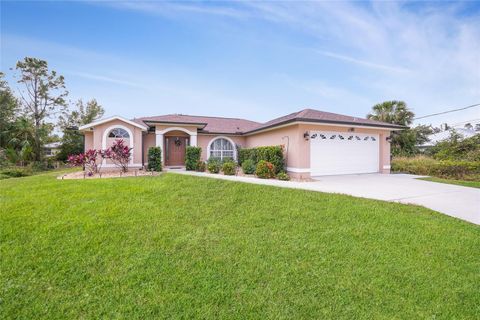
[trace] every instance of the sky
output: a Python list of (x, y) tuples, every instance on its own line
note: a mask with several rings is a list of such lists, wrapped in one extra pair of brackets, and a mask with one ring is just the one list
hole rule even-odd
[[(306, 108), (310, 108), (364, 118), (374, 104), (387, 100), (403, 100), (419, 116), (480, 103), (480, 2), (341, 2), (335, 1), (233, 2), (88, 1), (1, 1), (1, 70), (6, 73), (11, 86), (15, 87), (10, 68), (26, 56), (37, 57), (48, 61), (50, 68), (65, 76), (70, 100), (95, 98), (106, 110), (106, 116), (119, 115), (128, 118), (174, 113), (245, 118), (261, 122)], [(444, 122), (455, 124), (480, 121), (480, 106), (469, 110), (419, 120), (415, 123), (438, 125)]]

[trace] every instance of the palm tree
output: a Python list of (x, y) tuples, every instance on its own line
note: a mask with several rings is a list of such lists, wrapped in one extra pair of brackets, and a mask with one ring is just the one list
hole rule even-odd
[(414, 113), (409, 110), (405, 102), (401, 101), (394, 101), (386, 101), (382, 103), (374, 105), (372, 109), (372, 113), (368, 114), (366, 118), (370, 119), (389, 123), (407, 126), (413, 123)]
[[(15, 122), (10, 132), (10, 139), (8, 142), (7, 153), (7, 157), (10, 158), (11, 162), (26, 161), (30, 160), (32, 153), (32, 147), (34, 139), (34, 132), (32, 122), (28, 119), (24, 117), (19, 117)], [(14, 153), (16, 153), (16, 160), (14, 156)]]

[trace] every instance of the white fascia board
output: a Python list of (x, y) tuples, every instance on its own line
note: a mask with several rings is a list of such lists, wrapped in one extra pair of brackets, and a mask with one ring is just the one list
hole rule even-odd
[(124, 118), (119, 116), (114, 116), (107, 118), (96, 121), (90, 123), (79, 127), (79, 131), (84, 131), (101, 124), (109, 122), (114, 120), (118, 120), (124, 122), (141, 129), (143, 131), (147, 131), (148, 129), (147, 127), (140, 124)]

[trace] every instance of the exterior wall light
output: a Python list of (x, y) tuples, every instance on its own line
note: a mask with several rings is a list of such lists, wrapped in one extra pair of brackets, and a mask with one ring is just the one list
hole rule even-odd
[(310, 136), (309, 132), (307, 130), (303, 135), (304, 138), (307, 142), (309, 140)]
[(356, 128), (352, 127), (348, 129), (348, 132), (353, 132), (356, 130), (354, 129)]

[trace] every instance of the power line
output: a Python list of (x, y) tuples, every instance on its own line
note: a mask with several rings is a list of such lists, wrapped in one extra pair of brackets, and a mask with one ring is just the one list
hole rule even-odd
[(452, 127), (459, 126), (469, 123), (474, 124), (476, 122), (480, 121), (480, 118), (476, 118), (478, 119), (473, 119), (460, 122), (456, 123), (451, 125)]
[(413, 119), (416, 120), (421, 119), (434, 116), (445, 114), (458, 111), (464, 110), (475, 107), (480, 106), (480, 102), (479, 104), (476, 104), (468, 106), (462, 108), (454, 109), (446, 111), (433, 114), (423, 116), (415, 118)]

